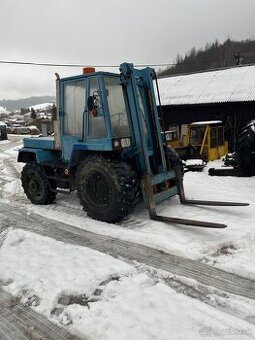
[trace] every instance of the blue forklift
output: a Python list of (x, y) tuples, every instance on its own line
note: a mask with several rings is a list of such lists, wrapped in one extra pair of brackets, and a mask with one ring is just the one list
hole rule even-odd
[[(181, 161), (175, 151), (166, 145), (167, 138), (164, 127), (156, 75), (153, 68), (137, 69), (131, 63), (122, 63), (120, 67), (120, 73), (96, 72), (91, 68), (85, 68), (82, 75), (75, 76), (61, 79), (56, 73), (56, 81), (57, 105), (53, 116), (54, 126), (54, 136), (31, 138), (24, 138), (24, 147), (19, 150), (18, 162), (26, 163), (21, 174), (21, 180), (24, 191), (30, 201), (35, 204), (45, 205), (53, 203), (59, 191), (77, 191), (80, 202), (87, 214), (94, 219), (111, 223), (120, 221), (129, 214), (142, 197), (149, 212), (150, 219), (164, 222), (214, 228), (225, 228), (226, 224), (161, 216), (156, 213), (156, 205), (161, 202), (175, 195), (179, 195), (181, 204), (196, 205), (237, 206), (247, 205), (246, 203), (191, 200), (186, 199), (183, 188), (183, 174)], [(159, 110), (156, 101), (156, 95), (159, 103)]]

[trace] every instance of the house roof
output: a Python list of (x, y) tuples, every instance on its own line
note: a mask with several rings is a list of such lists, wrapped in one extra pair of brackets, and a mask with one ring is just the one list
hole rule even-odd
[(242, 102), (255, 101), (255, 65), (250, 65), (246, 66), (239, 66), (230, 68), (177, 76), (172, 76), (164, 78), (159, 78), (158, 81), (162, 105), (175, 105), (196, 104), (215, 103), (238, 102)]

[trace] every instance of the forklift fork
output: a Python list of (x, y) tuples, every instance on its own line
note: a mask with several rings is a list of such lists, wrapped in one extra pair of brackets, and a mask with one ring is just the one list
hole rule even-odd
[[(187, 225), (194, 226), (212, 228), (224, 228), (228, 225), (221, 223), (209, 222), (197, 220), (184, 219), (180, 218), (163, 216), (157, 214), (156, 209), (156, 205), (154, 199), (154, 195), (153, 186), (151, 182), (151, 177), (147, 175), (143, 177), (143, 184), (144, 192), (149, 212), (150, 219), (163, 222), (170, 223)], [(183, 184), (183, 178), (180, 166), (175, 166), (174, 170), (176, 177), (178, 192), (181, 203), (187, 205), (197, 205), (220, 206), (248, 206), (248, 203), (232, 202), (211, 201), (193, 200), (187, 200), (185, 196)]]

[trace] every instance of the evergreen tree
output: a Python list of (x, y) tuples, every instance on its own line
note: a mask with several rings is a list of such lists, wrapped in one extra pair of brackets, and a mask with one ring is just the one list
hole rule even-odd
[(36, 119), (37, 117), (36, 113), (34, 109), (35, 108), (31, 108), (31, 117), (32, 119)]
[(163, 70), (159, 70), (158, 73), (159, 76), (167, 76), (169, 75), (196, 72), (212, 69), (232, 66), (244, 64), (255, 64), (255, 40), (248, 39), (241, 41), (234, 41), (229, 37), (226, 41), (220, 44), (217, 39), (214, 43), (207, 43), (204, 49), (198, 49), (198, 50), (194, 47), (183, 57), (178, 54), (176, 60), (176, 65)]

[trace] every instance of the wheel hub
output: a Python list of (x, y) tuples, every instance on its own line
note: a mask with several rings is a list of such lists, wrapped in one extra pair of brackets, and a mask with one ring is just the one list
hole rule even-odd
[(96, 186), (96, 190), (98, 197), (106, 198), (109, 193), (109, 187), (105, 181), (105, 179), (99, 176), (97, 178)]
[(90, 199), (94, 204), (99, 205), (105, 205), (109, 202), (111, 195), (111, 188), (105, 176), (105, 175), (100, 172), (94, 172), (89, 176), (87, 180), (87, 185), (84, 187), (87, 187), (87, 193)]
[(35, 180), (31, 180), (29, 183), (29, 189), (34, 193), (38, 190), (39, 186), (38, 187), (38, 182)]
[(39, 179), (37, 178), (35, 174), (34, 174), (32, 175), (31, 176), (30, 181), (28, 183), (28, 188), (31, 193), (32, 194), (37, 196), (41, 196), (42, 194), (43, 187), (42, 186)]

